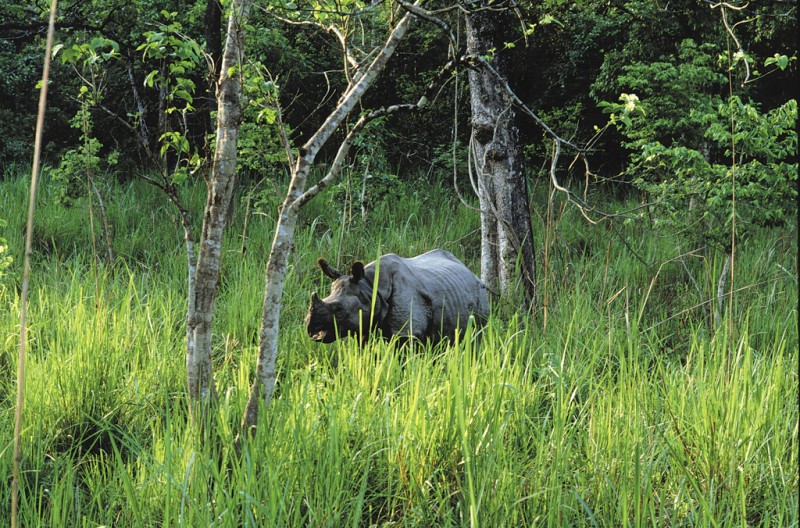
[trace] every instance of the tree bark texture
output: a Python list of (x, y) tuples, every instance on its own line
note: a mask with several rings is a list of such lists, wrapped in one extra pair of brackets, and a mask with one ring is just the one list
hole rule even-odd
[[(481, 215), (481, 277), (490, 290), (503, 294), (519, 290), (524, 293), (524, 301), (530, 307), (536, 302), (535, 259), (527, 188), (512, 99), (494, 75), (479, 64), (469, 72), (472, 119), (472, 135), (471, 139), (472, 161), (477, 178)], [(492, 65), (499, 74), (505, 77), (508, 67), (502, 50), (506, 31), (514, 22), (512, 14), (478, 10), (466, 16), (467, 56), (485, 56), (495, 49)]]
[(242, 428), (246, 433), (256, 426), (259, 408), (262, 402), (266, 409), (272, 399), (276, 382), (276, 358), (278, 350), (278, 330), (285, 277), (299, 212), (303, 205), (336, 177), (357, 130), (351, 131), (339, 148), (336, 158), (325, 178), (309, 190), (305, 191), (308, 175), (321, 148), (357, 105), (368, 88), (374, 83), (406, 33), (413, 16), (407, 13), (400, 20), (391, 32), (380, 51), (364, 72), (351, 83), (340, 99), (339, 103), (316, 132), (301, 148), (292, 170), (292, 176), (286, 196), (281, 208), (266, 269), (264, 302), (262, 309), (262, 322), (256, 372), (242, 422)]
[(217, 102), (218, 106), (216, 143), (213, 162), (207, 182), (208, 189), (196, 266), (193, 273), (190, 261), (187, 319), (187, 351), (186, 358), (188, 391), (191, 402), (192, 413), (196, 413), (198, 403), (203, 409), (214, 396), (214, 387), (211, 356), (212, 346), (211, 326), (220, 273), (222, 240), (224, 229), (228, 219), (227, 214), (236, 180), (236, 160), (238, 133), (241, 120), (240, 89), (240, 70), (244, 49), (245, 23), (252, 0), (234, 0), (228, 22), (227, 35), (217, 90)]

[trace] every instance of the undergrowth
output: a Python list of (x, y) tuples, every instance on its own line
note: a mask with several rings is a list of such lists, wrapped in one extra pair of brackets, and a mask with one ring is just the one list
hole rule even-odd
[[(485, 328), (470, 328), (466, 339), (430, 348), (372, 340), (361, 350), (352, 339), (326, 346), (309, 341), (302, 323), (311, 291), (327, 292), (328, 284), (314, 264), (320, 255), (342, 267), (389, 251), (408, 256), (444, 246), (477, 271), (480, 245), (478, 216), (451, 197), (446, 186), (409, 186), (402, 200), (375, 204), (366, 217), (323, 195), (307, 206), (290, 263), (283, 303), (276, 400), (262, 415), (256, 435), (238, 451), (234, 448), (255, 365), (266, 259), (276, 211), (247, 205), (248, 196), (239, 197), (227, 235), (219, 297), (216, 304), (214, 358), (219, 401), (202, 436), (188, 423), (184, 366), (186, 259), (176, 212), (154, 190), (139, 182), (103, 187), (118, 261), (109, 267), (94, 257), (86, 204), (60, 205), (48, 190), (46, 177), (39, 199), (30, 302), (20, 520), (22, 526), (788, 526), (798, 525), (797, 232), (766, 228), (737, 246), (732, 311), (726, 298), (722, 323), (715, 327), (716, 286), (724, 257), (682, 245), (677, 237), (651, 231), (647, 223), (589, 226), (576, 211), (564, 207), (548, 226), (536, 221), (540, 292), (548, 291), (547, 312), (520, 313), (513, 302), (498, 301)], [(10, 476), (19, 320), (19, 283), (26, 183), (11, 167), (0, 182), (0, 215), (8, 221), (2, 232), (14, 261), (0, 285), (0, 471)], [(194, 211), (202, 210), (203, 186), (192, 186), (183, 197)], [(10, 480), (0, 481), (0, 519), (9, 516)]]

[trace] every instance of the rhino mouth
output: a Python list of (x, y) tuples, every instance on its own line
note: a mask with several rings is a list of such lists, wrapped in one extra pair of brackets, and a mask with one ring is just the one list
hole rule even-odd
[(311, 340), (318, 342), (329, 344), (336, 340), (336, 332), (330, 329), (320, 328), (322, 329), (315, 330), (309, 329), (308, 334)]

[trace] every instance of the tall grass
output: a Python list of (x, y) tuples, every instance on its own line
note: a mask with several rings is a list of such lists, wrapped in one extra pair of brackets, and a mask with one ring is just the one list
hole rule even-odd
[[(185, 257), (176, 215), (154, 191), (138, 183), (105, 188), (119, 262), (109, 268), (93, 258), (86, 209), (56, 204), (45, 185), (40, 199), (31, 300), (20, 525), (30, 526), (798, 526), (797, 238), (794, 229), (766, 231), (738, 246), (736, 288), (731, 336), (728, 323), (714, 329), (709, 307), (722, 261), (709, 252), (677, 259), (687, 248), (642, 226), (591, 227), (567, 208), (555, 226), (548, 270), (540, 272), (550, 291), (548, 323), (498, 302), (487, 326), (452, 344), (406, 347), (375, 340), (360, 350), (352, 339), (325, 346), (309, 341), (301, 324), (310, 291), (328, 289), (314, 262), (321, 255), (342, 265), (391, 251), (406, 255), (444, 246), (477, 270), (479, 220), (441, 188), (424, 189), (341, 225), (342, 206), (322, 195), (309, 204), (290, 264), (282, 314), (278, 390), (252, 441), (233, 448), (254, 368), (266, 258), (275, 212), (250, 210), (244, 256), (241, 251), (245, 206), (238, 207), (227, 237), (215, 326), (214, 362), (220, 398), (203, 437), (188, 423), (184, 375)], [(19, 300), (13, 271), (0, 285), (0, 472), (10, 474)], [(25, 191), (23, 179), (11, 173), (0, 182), (0, 212), (10, 222), (3, 235), (19, 256)], [(199, 211), (203, 198), (200, 187), (185, 190), (187, 202)], [(544, 226), (536, 225), (537, 248), (542, 252)], [(9, 497), (8, 479), (0, 481), (0, 496)], [(7, 500), (0, 503), (0, 519), (8, 516)]]

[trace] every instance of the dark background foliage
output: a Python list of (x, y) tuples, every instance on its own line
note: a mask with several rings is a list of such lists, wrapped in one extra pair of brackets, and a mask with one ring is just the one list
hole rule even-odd
[[(597, 103), (615, 100), (625, 89), (621, 82), (626, 64), (659, 62), (679, 55), (684, 39), (715, 46), (720, 53), (732, 45), (717, 10), (704, 0), (664, 4), (650, 1), (581, 1), (520, 2), (508, 48), (501, 51), (513, 66), (509, 82), (529, 107), (547, 119), (554, 130), (578, 143), (588, 140), (607, 120)], [(214, 2), (96, 0), (61, 4), (58, 17), (57, 39), (66, 46), (103, 36), (119, 44), (119, 57), (106, 63), (103, 108), (93, 107), (94, 133), (105, 152), (120, 151), (119, 175), (124, 178), (149, 161), (129, 126), (136, 109), (131, 87), (135, 84), (147, 111), (143, 117), (151, 130), (158, 130), (159, 91), (143, 85), (147, 73), (164, 66), (137, 49), (146, 39), (146, 33), (165, 23), (164, 13), (177, 13), (181, 38), (197, 40), (215, 60), (225, 16), (213, 17)], [(253, 14), (247, 48), (249, 60), (269, 71), (279, 90), (283, 116), (295, 144), (301, 143), (336, 102), (335, 95), (343, 84), (340, 48), (335, 36), (312, 26), (287, 23), (296, 12), (274, 2), (258, 4)], [(0, 9), (0, 159), (5, 163), (29, 160), (45, 21), (45, 3), (15, 5), (6, 1)], [(454, 115), (458, 116), (457, 138), (463, 146), (469, 138), (468, 89), (463, 72), (443, 85), (426, 112), (391, 119), (372, 132), (387, 169), (399, 175), (445, 169), (454, 136)], [(448, 41), (440, 28), (420, 20), (384, 75), (363, 101), (364, 109), (416, 101), (449, 58)], [(775, 53), (791, 56), (797, 53), (795, 3), (774, 1), (750, 5), (734, 16), (752, 21), (736, 26), (735, 35), (756, 66)], [(72, 66), (55, 61), (47, 118), (46, 151), (51, 164), (79, 142), (80, 132), (68, 124), (80, 107), (75, 97), (81, 83)], [(193, 111), (187, 114), (185, 135), (197, 149), (207, 153), (214, 106), (212, 76), (203, 64), (187, 74), (195, 84)], [(773, 74), (767, 79), (736, 87), (737, 93), (761, 104), (766, 112), (795, 95), (796, 62)], [(596, 146), (592, 167), (601, 175), (612, 176), (623, 170), (628, 154), (616, 132), (610, 132)], [(541, 167), (549, 154), (542, 131), (530, 118), (521, 117), (519, 125), (531, 168)], [(243, 164), (243, 181), (261, 180), (280, 157), (266, 155), (265, 161)], [(381, 35), (382, 17), (364, 17), (357, 29), (366, 48)], [(462, 23), (457, 10), (442, 15), (463, 46)], [(274, 133), (271, 139), (258, 138), (259, 149), (281, 150)], [(265, 134), (253, 111), (250, 134)], [(156, 136), (150, 148), (157, 151)]]

